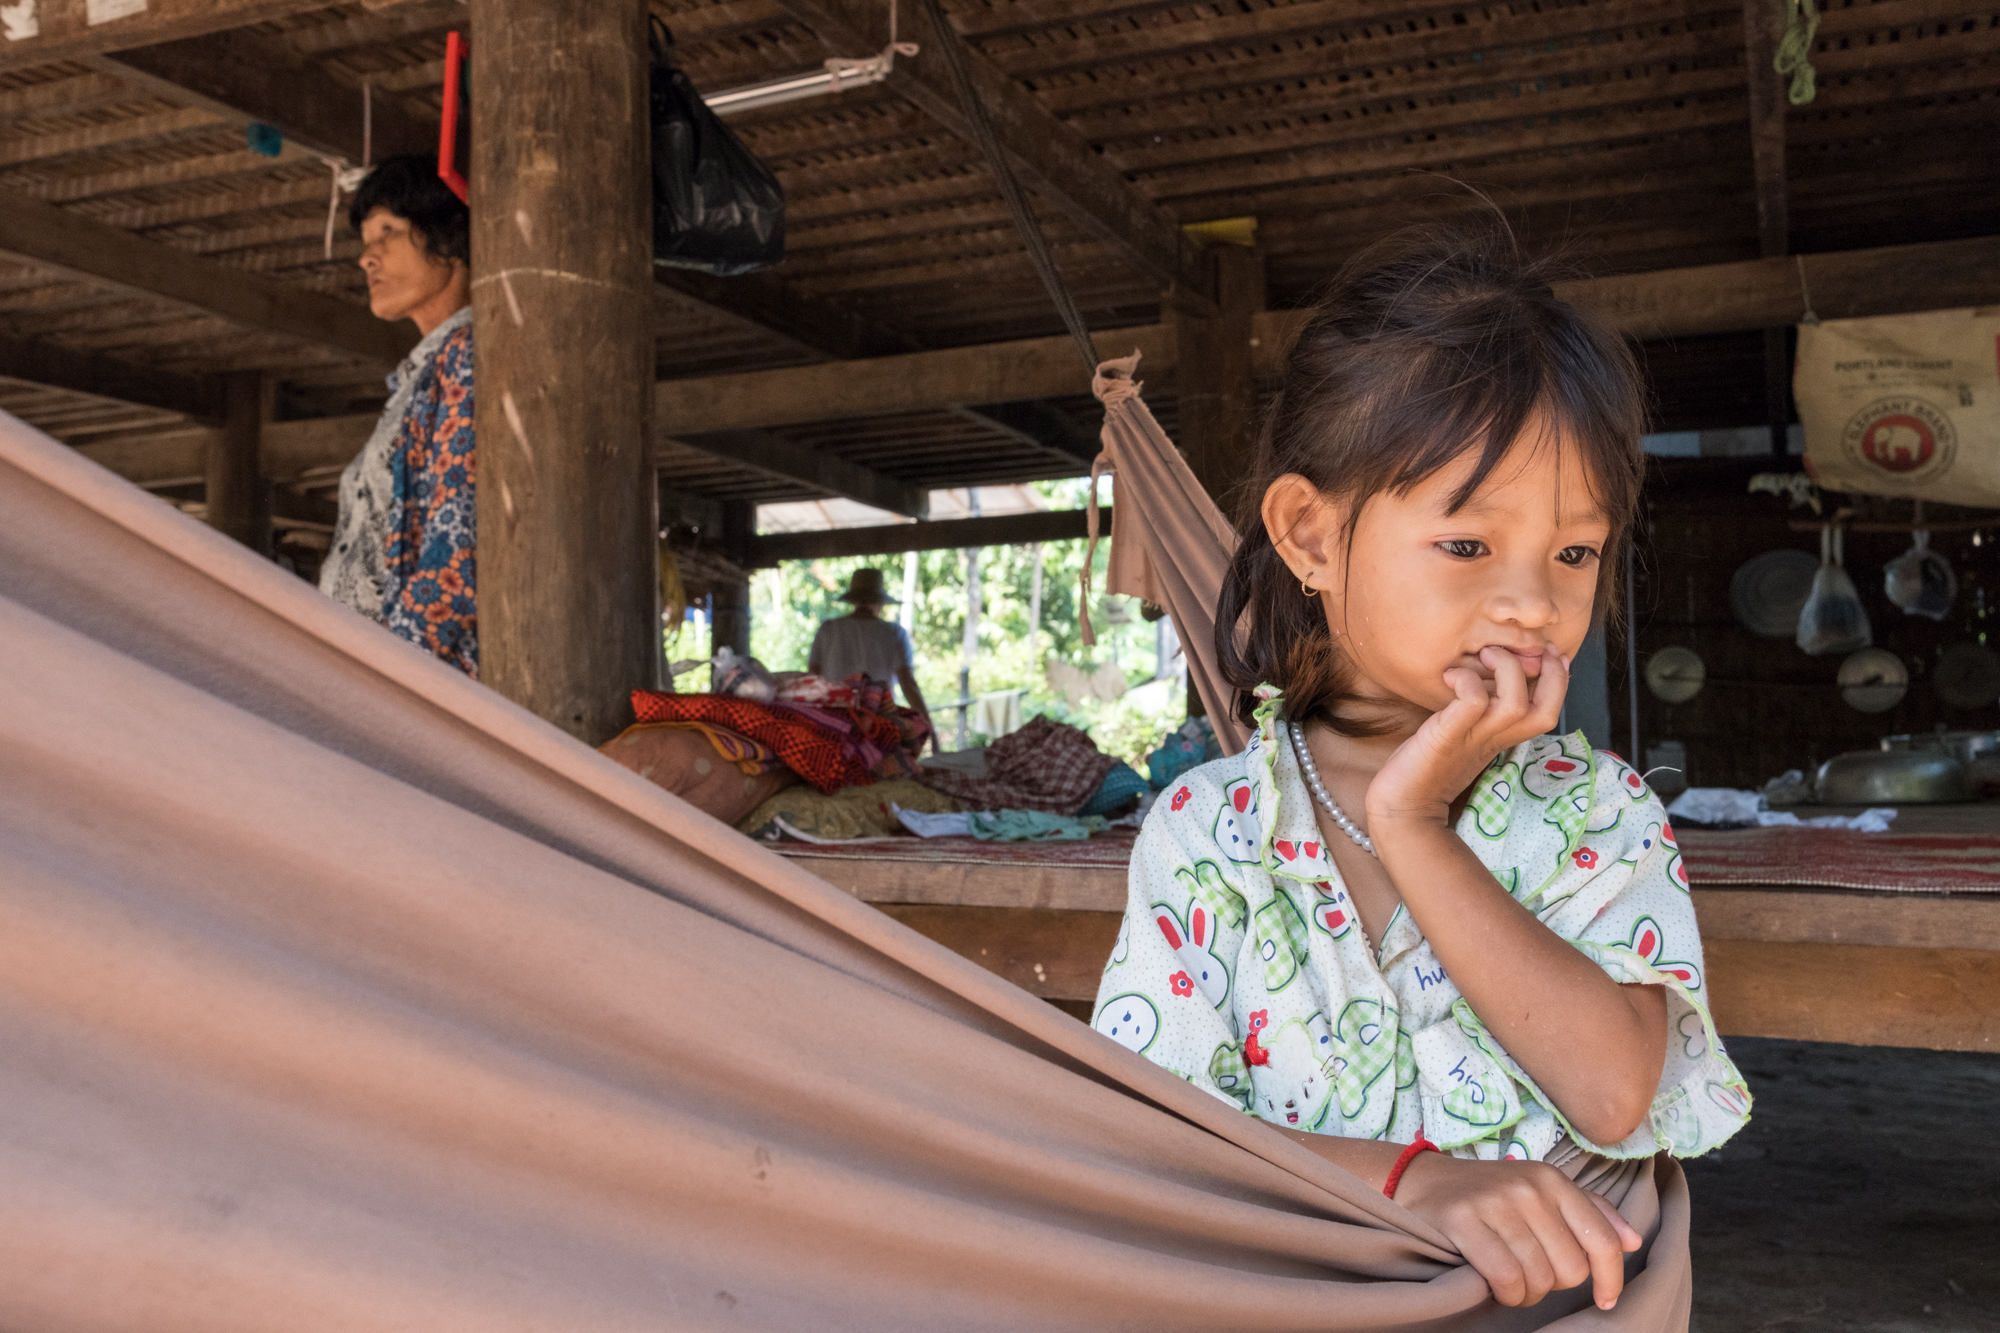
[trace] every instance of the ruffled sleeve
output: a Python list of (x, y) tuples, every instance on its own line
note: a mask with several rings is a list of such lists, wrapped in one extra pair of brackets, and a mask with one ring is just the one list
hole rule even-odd
[[(1623, 1143), (1594, 1145), (1563, 1120), (1563, 1128), (1582, 1146), (1614, 1158), (1641, 1157), (1665, 1150), (1678, 1157), (1702, 1154), (1719, 1146), (1747, 1122), (1752, 1100), (1742, 1077), (1726, 1053), (1709, 1011), (1701, 940), (1684, 866), (1662, 804), (1633, 769), (1608, 752), (1593, 753), (1587, 816), (1571, 832), (1555, 870), (1523, 899), (1546, 925), (1577, 947), (1620, 984), (1663, 985), (1667, 998), (1668, 1048), (1662, 1076), (1647, 1119)], [(1560, 1110), (1536, 1093), (1561, 1121)]]

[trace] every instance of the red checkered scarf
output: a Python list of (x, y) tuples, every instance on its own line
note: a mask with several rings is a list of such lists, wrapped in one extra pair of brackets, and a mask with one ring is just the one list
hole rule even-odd
[[(881, 778), (913, 775), (911, 755), (929, 733), (921, 719), (889, 704), (885, 692), (857, 699), (856, 706), (836, 708), (781, 702), (766, 704), (731, 696), (707, 694), (689, 695), (635, 689), (631, 699), (639, 722), (706, 722), (735, 731), (768, 747), (787, 766), (826, 795), (847, 786), (868, 785)], [(887, 711), (870, 711), (865, 701)]]

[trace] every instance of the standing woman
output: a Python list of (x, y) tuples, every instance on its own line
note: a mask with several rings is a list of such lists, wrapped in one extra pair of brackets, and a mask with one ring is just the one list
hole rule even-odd
[(348, 217), (365, 244), (358, 263), (366, 274), (371, 312), (381, 320), (413, 320), (422, 339), (387, 380), (390, 396), (372, 436), (341, 476), (336, 533), (319, 581), (322, 591), (476, 678), (478, 673), (473, 398), (473, 333), (469, 300), (469, 211), (438, 177), (433, 159), (416, 155), (387, 158), (367, 176), (356, 195)]

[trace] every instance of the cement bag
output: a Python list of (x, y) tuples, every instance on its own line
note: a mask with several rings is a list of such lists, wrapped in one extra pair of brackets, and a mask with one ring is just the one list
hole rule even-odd
[(2000, 507), (2000, 306), (1825, 322), (1800, 326), (1794, 389), (1804, 431), (1807, 469), (1822, 487), (1836, 491), (1927, 499), (1968, 506)]

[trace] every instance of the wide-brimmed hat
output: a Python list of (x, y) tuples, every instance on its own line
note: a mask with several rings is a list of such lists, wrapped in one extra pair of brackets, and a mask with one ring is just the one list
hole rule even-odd
[(850, 604), (899, 605), (898, 599), (888, 595), (885, 589), (882, 571), (872, 568), (856, 569), (851, 577), (849, 588), (836, 599)]

